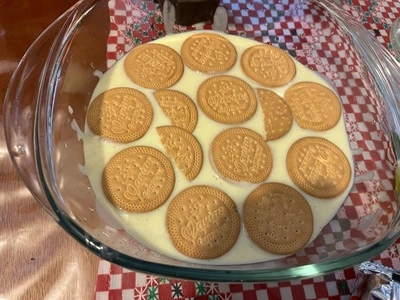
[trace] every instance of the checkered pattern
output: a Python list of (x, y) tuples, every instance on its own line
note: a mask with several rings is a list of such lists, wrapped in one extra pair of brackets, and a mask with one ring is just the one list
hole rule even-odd
[(110, 13), (110, 31), (107, 48), (107, 64), (109, 68), (112, 64), (135, 46), (158, 38), (164, 35), (164, 28), (162, 16), (157, 4), (151, 1), (110, 0), (108, 4)]
[(158, 277), (135, 272), (129, 270), (103, 260), (100, 261), (97, 280), (96, 300), (123, 299), (145, 300), (162, 299), (169, 299), (183, 300), (194, 299), (199, 300), (220, 299), (243, 300), (270, 299), (283, 299), (287, 300), (300, 299), (347, 299), (356, 277), (356, 272), (354, 268), (336, 272), (337, 273), (324, 276), (320, 276), (315, 278), (284, 282), (262, 283), (233, 283), (211, 282), (183, 281), (178, 279)]
[(376, 1), (357, 1), (347, 0), (345, 1), (341, 0), (342, 4), (344, 8), (348, 11), (363, 24), (367, 24), (367, 28), (377, 39), (379, 41), (390, 49), (391, 47), (389, 36), (389, 30), (391, 25), (394, 21), (400, 14), (400, 1), (384, 1), (380, 0)]
[[(305, 1), (275, 1), (271, 4), (263, 4), (259, 1), (250, 2), (245, 0), (221, 0), (228, 13), (228, 33), (240, 35), (282, 48), (302, 63), (324, 75), (333, 83), (342, 100), (346, 124), (351, 146), (355, 150), (354, 157), (356, 184), (336, 216), (314, 241), (303, 250), (285, 260), (289, 263), (315, 261), (339, 250), (364, 247), (366, 242), (375, 241), (389, 226), (394, 217), (391, 206), (398, 205), (389, 199), (394, 199), (394, 171), (395, 159), (390, 147), (390, 136), (384, 121), (384, 110), (369, 82), (358, 54), (349, 47), (344, 33), (337, 29), (333, 20), (319, 7), (309, 7)], [(331, 275), (298, 281), (262, 284), (236, 284), (191, 282), (149, 276), (124, 269), (101, 260), (96, 290), (97, 299), (265, 299), (347, 299), (355, 279), (355, 269), (351, 268)], [(150, 0), (109, 0), (111, 28), (108, 43), (108, 67), (134, 47), (165, 35), (161, 12), (157, 4)], [(397, 0), (389, 1), (370, 1), (342, 0), (341, 4), (383, 44), (390, 50), (389, 29), (395, 18), (400, 16), (400, 4)], [(400, 240), (374, 260), (400, 270)], [(176, 32), (196, 29), (192, 27), (175, 26)], [(203, 29), (211, 29), (213, 24), (207, 23)], [(346, 241), (343, 245), (337, 244), (338, 240)]]

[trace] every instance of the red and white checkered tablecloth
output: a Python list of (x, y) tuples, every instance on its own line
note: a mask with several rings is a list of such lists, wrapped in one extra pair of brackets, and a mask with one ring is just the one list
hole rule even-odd
[[(100, 259), (96, 288), (96, 300), (116, 299), (133, 300), (154, 300), (193, 299), (197, 300), (226, 299), (236, 300), (281, 299), (349, 299), (356, 278), (357, 266), (326, 275), (308, 279), (269, 283), (233, 283), (186, 281), (178, 279), (158, 277), (132, 271)], [(326, 51), (333, 45), (328, 45), (321, 55), (312, 51), (322, 51), (312, 47), (312, 41), (300, 43), (306, 34), (297, 28), (295, 22), (269, 28), (268, 24), (275, 23), (261, 12), (266, 6), (259, 1), (250, 2), (243, 0), (221, 0), (222, 5), (229, 7), (228, 16), (236, 22), (229, 22), (227, 32), (248, 36), (260, 41), (274, 44), (286, 50), (300, 61), (304, 60), (310, 66), (326, 75), (331, 80), (336, 82), (336, 88), (341, 89), (340, 83), (344, 70), (330, 68), (329, 61), (325, 61), (319, 57), (328, 57)], [(150, 41), (165, 34), (162, 16), (157, 4), (150, 0), (109, 0), (110, 29), (107, 58), (109, 67), (136, 45)], [(342, 6), (361, 22), (382, 44), (390, 50), (389, 30), (395, 19), (400, 16), (400, 4), (398, 0), (375, 1), (341, 0)], [(356, 163), (356, 173), (363, 174), (368, 168), (368, 164), (385, 164), (376, 155), (376, 149), (386, 149), (387, 140), (381, 139), (372, 143), (364, 143), (367, 139), (374, 140), (373, 134), (382, 132), (382, 128), (369, 128), (365, 131), (357, 127), (363, 115), (355, 113), (345, 114), (350, 140), (353, 147), (367, 149), (362, 154), (362, 159)], [(376, 199), (382, 191), (389, 194), (394, 190), (392, 175), (382, 174), (383, 184), (375, 181), (364, 191), (355, 189), (349, 203), (344, 205), (336, 218), (352, 223), (360, 220), (347, 220), (348, 216), (357, 216), (357, 211), (373, 211), (379, 204)], [(400, 239), (372, 261), (400, 270)], [(323, 232), (321, 240), (315, 239), (305, 256), (315, 254), (323, 247), (329, 247), (322, 238), (343, 234), (340, 229), (326, 227)], [(319, 28), (310, 28), (306, 35), (316, 39), (321, 39), (318, 33)], [(380, 216), (380, 221), (387, 224), (393, 216), (389, 213)], [(295, 1), (299, 6), (291, 6), (294, 10), (301, 7), (303, 1)], [(356, 78), (351, 86), (356, 90), (359, 85)], [(364, 91), (357, 90), (348, 92), (353, 96)], [(342, 99), (344, 107), (348, 104), (345, 95)], [(258, 36), (254, 36), (254, 32), (267, 32)], [(301, 259), (301, 252), (293, 259)], [(285, 40), (279, 40), (280, 36), (285, 36)], [(358, 107), (361, 112), (365, 111), (363, 107)], [(209, 28), (211, 24), (206, 24), (205, 29)], [(180, 27), (176, 26), (175, 30), (180, 31)], [(339, 94), (346, 95), (344, 90)], [(351, 236), (356, 240), (357, 236)], [(320, 14), (315, 12), (316, 17)]]

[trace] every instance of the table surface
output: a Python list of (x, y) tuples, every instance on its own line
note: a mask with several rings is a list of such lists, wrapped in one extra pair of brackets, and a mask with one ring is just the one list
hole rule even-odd
[(56, 223), (40, 206), (31, 195), (17, 175), (9, 157), (6, 146), (3, 127), (3, 103), (7, 87), (13, 72), (23, 55), (30, 45), (48, 25), (77, 1), (75, 0), (54, 1), (48, 0), (0, 0), (0, 97), (1, 101), (0, 112), (0, 255), (0, 268), (1, 272), (0, 287), (0, 299), (94, 299), (98, 262), (98, 258), (88, 251), (65, 232)]

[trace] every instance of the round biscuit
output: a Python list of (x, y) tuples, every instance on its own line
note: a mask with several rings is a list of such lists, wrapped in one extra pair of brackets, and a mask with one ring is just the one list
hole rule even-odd
[(262, 45), (258, 45), (247, 48), (243, 53), (241, 57), (241, 67), (243, 72), (254, 81), (266, 87), (277, 87), (282, 86), (290, 82), (296, 74), (296, 67), (294, 61), (291, 56), (280, 48), (264, 44)]
[(169, 197), (173, 190), (175, 182), (175, 176), (172, 165), (166, 156), (161, 152), (153, 148), (145, 146), (134, 146), (121, 151), (114, 155), (107, 164), (103, 172), (102, 181), (102, 185), (104, 193), (108, 200), (115, 206), (129, 212), (145, 212), (153, 210), (162, 205)]
[(292, 181), (303, 191), (312, 196), (324, 199), (333, 198), (343, 193), (348, 187), (351, 181), (352, 172), (350, 164), (347, 158), (340, 148), (331, 142), (323, 138), (315, 137), (306, 137), (298, 140), (291, 145), (287, 154), (286, 161), (287, 170)]
[(215, 167), (224, 177), (238, 181), (245, 181), (253, 183), (259, 183), (267, 179), (272, 169), (272, 155), (271, 151), (261, 135), (247, 128), (235, 127), (224, 131), (217, 135), (213, 141), (211, 147), (212, 160)]
[(284, 97), (293, 112), (295, 120), (300, 127), (313, 130), (320, 131), (328, 130), (334, 127), (339, 121), (341, 114), (341, 105), (339, 99), (332, 90), (316, 82), (299, 82), (290, 87), (285, 93)]
[(192, 99), (185, 94), (181, 92), (174, 90), (158, 90), (153, 93), (158, 103), (165, 114), (171, 121), (172, 125), (178, 126), (191, 132), (193, 132), (197, 124), (198, 119), (198, 115), (197, 108)]
[(153, 109), (149, 101), (145, 95), (139, 91), (131, 88), (114, 88), (104, 92), (95, 98), (91, 103), (88, 109), (87, 116), (87, 123), (89, 127), (94, 133), (103, 137), (111, 139), (118, 142), (125, 143), (134, 141), (142, 137), (148, 130), (153, 119)]
[(243, 219), (246, 231), (251, 240), (264, 250), (275, 254), (284, 255), (292, 254), (301, 249), (309, 242), (313, 232), (313, 215), (310, 206), (305, 198), (297, 191), (293, 188), (287, 185), (279, 183), (266, 183), (261, 185), (251, 192), (244, 202), (243, 209)]
[(230, 41), (221, 35), (213, 33), (198, 33), (200, 34), (195, 34), (186, 39), (181, 48), (181, 56), (184, 62), (190, 69), (205, 73), (220, 72), (227, 71), (232, 68), (236, 61), (237, 56), (236, 49)]
[(227, 194), (216, 188), (208, 186), (194, 186), (186, 189), (181, 192), (172, 200), (167, 209), (166, 224), (170, 239), (175, 248), (184, 255), (194, 258), (201, 259), (210, 259), (219, 257), (228, 252), (235, 244), (240, 232), (240, 217), (235, 203)]
[(153, 43), (148, 43), (136, 47), (127, 54), (124, 61), (124, 69), (129, 78), (135, 83), (145, 88), (152, 89), (163, 89), (171, 87), (179, 81), (183, 74), (184, 70), (184, 66), (181, 57), (176, 51), (169, 47), (161, 44)]
[(293, 115), (287, 102), (277, 94), (272, 91), (265, 89), (258, 88), (257, 92), (260, 103), (264, 116), (264, 123), (266, 138), (266, 140), (274, 140), (279, 138), (283, 136), (291, 129), (293, 121)]
[(175, 126), (162, 126), (156, 128), (158, 133), (161, 138), (161, 142), (166, 150), (167, 155), (173, 160), (189, 181), (195, 179), (200, 172), (203, 164), (203, 155), (201, 146), (195, 136), (185, 129)]
[(250, 119), (256, 111), (257, 107), (257, 98), (252, 88), (244, 81), (236, 77), (223, 75), (224, 76), (215, 76), (203, 82), (198, 89), (197, 94), (197, 101), (202, 111), (211, 119), (217, 122), (227, 124), (236, 124), (244, 122)]

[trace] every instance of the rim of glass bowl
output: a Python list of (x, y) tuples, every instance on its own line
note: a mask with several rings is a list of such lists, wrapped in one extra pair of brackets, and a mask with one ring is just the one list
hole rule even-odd
[[(87, 248), (102, 258), (127, 268), (142, 272), (187, 279), (210, 281), (241, 281), (252, 282), (289, 280), (315, 276), (352, 266), (376, 256), (387, 248), (399, 235), (400, 222), (398, 213), (390, 231), (383, 239), (368, 247), (360, 249), (345, 257), (338, 257), (322, 261), (318, 263), (281, 269), (245, 270), (224, 270), (220, 265), (218, 269), (206, 265), (202, 269), (169, 265), (145, 261), (131, 257), (103, 244), (89, 234), (61, 208), (56, 203), (60, 200), (55, 178), (54, 169), (52, 161), (52, 97), (56, 92), (56, 80), (63, 56), (68, 50), (67, 46), (80, 22), (100, 0), (83, 0), (71, 11), (65, 23), (53, 45), (44, 69), (42, 75), (37, 107), (45, 108), (37, 110), (34, 127), (35, 133), (36, 158), (39, 176), (45, 193), (56, 216), (56, 221), (72, 236)], [(312, 1), (325, 9), (342, 25), (358, 47), (372, 76), (377, 84), (378, 90), (387, 101), (390, 108), (387, 117), (394, 127), (392, 137), (397, 138), (400, 126), (400, 110), (396, 95), (400, 95), (400, 83), (399, 76), (392, 73), (397, 70), (400, 74), (398, 65), (388, 52), (368, 34), (364, 27), (346, 13), (338, 5), (325, 1)], [(394, 142), (395, 153), (398, 157), (400, 147)], [(371, 62), (375, 62), (372, 69)]]

